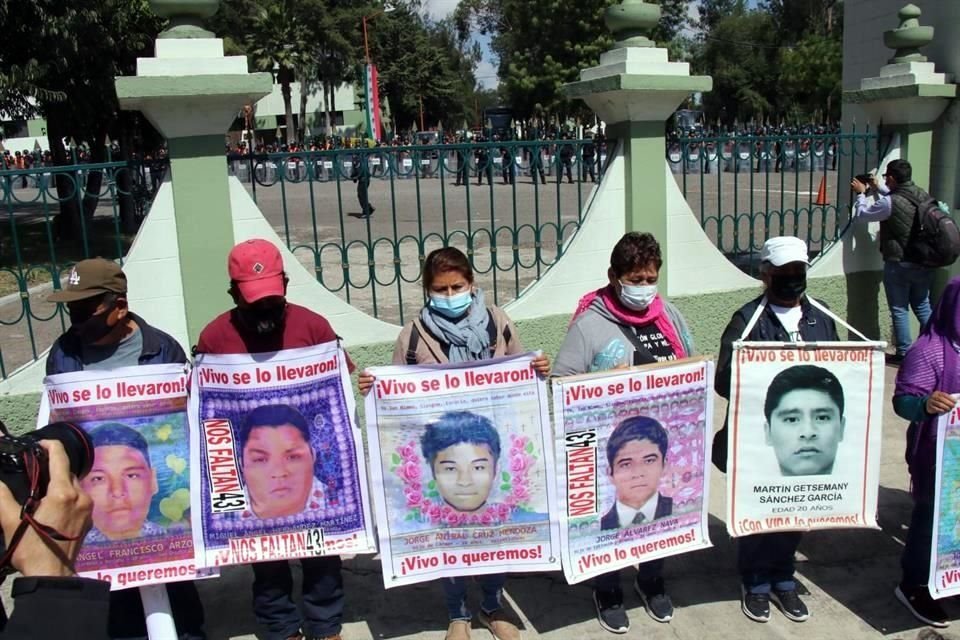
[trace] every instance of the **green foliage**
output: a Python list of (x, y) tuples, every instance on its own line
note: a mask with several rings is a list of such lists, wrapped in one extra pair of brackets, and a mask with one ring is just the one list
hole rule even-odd
[(696, 71), (713, 76), (715, 88), (703, 98), (708, 121), (720, 120), (730, 125), (735, 119), (769, 121), (775, 124), (786, 119), (792, 122), (823, 118), (839, 119), (842, 52), (842, 3), (837, 0), (764, 0), (756, 10), (748, 10), (743, 0), (699, 0), (700, 43), (694, 47), (692, 57)]
[[(610, 49), (614, 41), (603, 21), (604, 10), (620, 0), (539, 0), (534, 11), (529, 0), (461, 0), (454, 17), (455, 24), (462, 40), (466, 40), (475, 29), (492, 36), (492, 48), (499, 62), (499, 75), (503, 97), (521, 119), (577, 116), (588, 117), (589, 113), (580, 101), (570, 102), (560, 92), (563, 85), (577, 80), (582, 69), (598, 64), (600, 55)], [(660, 23), (651, 36), (663, 45), (672, 46), (687, 22), (688, 0), (659, 0), (662, 12)]]

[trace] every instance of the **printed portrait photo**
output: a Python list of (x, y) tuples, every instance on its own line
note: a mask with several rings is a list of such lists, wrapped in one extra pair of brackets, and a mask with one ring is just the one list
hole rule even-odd
[(320, 509), (324, 494), (323, 487), (314, 472), (317, 455), (310, 443), (310, 432), (307, 420), (296, 408), (284, 404), (271, 404), (258, 407), (246, 415), (237, 435), (237, 442), (240, 453), (242, 476), (251, 510), (256, 517), (263, 519), (291, 516), (301, 513), (309, 508)]
[(605, 451), (611, 483), (614, 489), (615, 501), (601, 520), (601, 531), (644, 524), (672, 514), (672, 499), (660, 493), (660, 483), (667, 466), (667, 454), (669, 446), (667, 431), (659, 421), (649, 416), (635, 416), (622, 421), (613, 430), (608, 438)]
[(767, 389), (763, 406), (765, 443), (773, 450), (781, 475), (785, 477), (832, 474), (839, 446), (843, 440), (845, 431), (844, 390), (837, 377), (827, 369), (813, 365), (798, 365), (783, 370), (774, 377)]
[(90, 472), (80, 483), (93, 501), (92, 527), (85, 539), (85, 543), (104, 543), (180, 533), (189, 529), (189, 497), (188, 440), (183, 413), (107, 421), (89, 422), (80, 424), (87, 432), (94, 447), (94, 461)]
[(392, 519), (392, 526), (408, 531), (437, 527), (489, 526), (507, 523), (547, 521), (545, 474), (541, 452), (525, 428), (516, 428), (518, 415), (511, 410), (488, 414), (472, 411), (447, 411), (429, 418), (417, 427), (401, 425), (386, 438), (394, 445), (387, 445), (393, 452), (385, 457), (387, 485), (386, 492), (398, 517)]
[[(331, 379), (279, 389), (204, 389), (200, 399), (201, 419), (219, 419), (229, 421), (247, 508), (221, 513), (204, 512), (204, 535), (208, 545), (226, 544), (229, 538), (299, 531), (318, 527), (334, 535), (363, 529), (364, 521), (351, 427), (338, 379)], [(202, 466), (201, 504), (207, 505), (211, 501), (208, 470)], [(206, 447), (201, 447), (202, 456), (208, 455)]]

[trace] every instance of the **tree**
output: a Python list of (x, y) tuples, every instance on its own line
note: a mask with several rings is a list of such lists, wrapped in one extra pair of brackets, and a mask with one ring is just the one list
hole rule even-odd
[(780, 61), (780, 85), (787, 97), (790, 113), (785, 111), (785, 115), (792, 116), (792, 119), (808, 118), (818, 113), (823, 113), (832, 119), (839, 119), (842, 64), (842, 45), (839, 39), (818, 35), (809, 35), (794, 47), (783, 50)]
[[(63, 143), (64, 138), (88, 143), (92, 162), (106, 161), (105, 137), (109, 134), (112, 139), (121, 141), (122, 158), (130, 151), (124, 142), (132, 138), (127, 128), (135, 119), (121, 116), (114, 86), (115, 76), (135, 74), (137, 57), (147, 55), (161, 24), (145, 0), (31, 0), (0, 0), (0, 20), (6, 32), (17, 36), (0, 39), (0, 109), (22, 117), (46, 117), (49, 142), (55, 165), (66, 165), (71, 163)], [(81, 239), (83, 219), (89, 220), (98, 206), (103, 172), (91, 170), (84, 185), (75, 184), (73, 175), (57, 173), (56, 184), (60, 206), (58, 227), (62, 240)], [(121, 217), (128, 230), (133, 219), (131, 201), (121, 198)], [(117, 181), (129, 180), (129, 176), (122, 172)], [(84, 190), (82, 199), (77, 198), (78, 189)]]
[(297, 134), (293, 116), (291, 84), (308, 69), (308, 53), (311, 49), (313, 40), (302, 11), (304, 6), (296, 0), (260, 0), (252, 19), (245, 39), (248, 53), (255, 68), (259, 70), (274, 73), (283, 98), (285, 115), (285, 137), (288, 145), (296, 141)]
[(698, 8), (699, 16), (697, 25), (701, 32), (708, 34), (714, 29), (723, 18), (732, 15), (741, 15), (746, 12), (746, 8), (744, 0), (699, 0)]
[(709, 120), (719, 119), (728, 124), (737, 119), (741, 121), (752, 119), (761, 120), (775, 111), (778, 78), (777, 63), (780, 51), (770, 14), (759, 11), (747, 11), (733, 14), (721, 19), (709, 33), (694, 62), (696, 71), (712, 75), (714, 84), (713, 90), (704, 96), (704, 104)]
[(474, 60), (459, 47), (453, 25), (447, 22), (431, 23), (424, 20), (417, 12), (406, 6), (400, 6), (390, 13), (377, 19), (377, 28), (370, 33), (371, 55), (378, 68), (382, 94), (388, 98), (395, 123), (399, 129), (407, 129), (414, 125), (427, 127), (441, 120), (450, 123), (462, 120), (471, 101), (475, 83), (473, 74)]

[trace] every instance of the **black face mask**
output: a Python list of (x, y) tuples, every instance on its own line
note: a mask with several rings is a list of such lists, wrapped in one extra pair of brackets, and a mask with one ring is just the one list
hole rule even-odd
[(101, 313), (90, 315), (85, 312), (75, 312), (70, 314), (71, 322), (71, 328), (77, 335), (84, 344), (92, 344), (102, 339), (112, 331), (115, 327), (108, 324), (108, 318), (113, 310), (115, 305), (113, 305)]
[(805, 273), (788, 275), (771, 275), (770, 280), (770, 291), (778, 300), (786, 302), (799, 300), (801, 296), (805, 293), (807, 286), (807, 279)]
[(262, 308), (258, 307), (240, 308), (236, 309), (238, 318), (241, 324), (249, 330), (261, 335), (266, 335), (274, 333), (282, 328), (286, 309), (286, 305), (273, 306)]

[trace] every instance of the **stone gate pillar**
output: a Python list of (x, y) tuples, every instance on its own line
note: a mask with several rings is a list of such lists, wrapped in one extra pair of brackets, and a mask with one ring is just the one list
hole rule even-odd
[(205, 323), (230, 306), (225, 277), (226, 257), (234, 242), (224, 141), (226, 132), (245, 103), (251, 103), (272, 92), (272, 76), (268, 73), (248, 73), (246, 56), (225, 57), (222, 40), (202, 28), (202, 21), (216, 13), (220, 0), (150, 0), (151, 7), (159, 15), (170, 19), (170, 28), (158, 36), (154, 57), (137, 59), (137, 76), (116, 78), (116, 90), (122, 109), (140, 111), (168, 141), (180, 272), (188, 338), (193, 345)]

